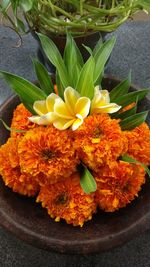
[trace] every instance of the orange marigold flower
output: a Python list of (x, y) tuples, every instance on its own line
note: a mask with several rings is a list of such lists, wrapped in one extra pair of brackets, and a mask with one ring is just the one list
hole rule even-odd
[(120, 155), (125, 153), (128, 147), (128, 143), (126, 138), (119, 125), (119, 120), (111, 119), (109, 115), (105, 114), (98, 114), (100, 115), (95, 115), (87, 117), (84, 121), (82, 125), (74, 132), (75, 143), (77, 148), (78, 154), (83, 163), (93, 170), (98, 171), (99, 167), (107, 163), (109, 166), (109, 162), (116, 160)]
[(119, 161), (121, 162), (116, 162), (110, 166), (112, 167), (107, 166), (103, 167), (98, 174), (95, 174), (95, 178), (97, 183), (96, 200), (100, 208), (107, 212), (113, 212), (118, 209), (124, 207), (129, 203), (137, 196), (141, 188), (141, 185), (145, 183), (145, 171), (140, 165), (130, 164), (125, 162)]
[(48, 212), (48, 214), (58, 222), (61, 219), (65, 219), (68, 224), (72, 224), (75, 226), (83, 226), (84, 222), (92, 219), (92, 214), (97, 211), (96, 210), (96, 204), (94, 200), (94, 193), (88, 195), (84, 193), (80, 185), (80, 176), (77, 172), (70, 177), (63, 182), (64, 183), (59, 182), (52, 185), (41, 187), (41, 189), (37, 199), (37, 202), (42, 202), (42, 207), (47, 208)]
[(27, 132), (19, 143), (18, 147), (18, 151), (20, 160), (20, 165), (23, 172), (28, 173), (33, 176), (38, 176), (38, 182), (42, 185), (56, 182), (70, 176), (74, 172), (76, 171), (76, 167), (79, 161), (76, 155), (75, 149), (73, 145), (69, 130), (64, 131), (60, 131), (52, 126), (43, 127), (45, 126), (40, 126), (34, 129)]
[(129, 144), (128, 150), (127, 153), (131, 156), (135, 158), (137, 160), (149, 166), (150, 164), (150, 130), (147, 124), (145, 123), (142, 124), (131, 131), (126, 131), (125, 134), (128, 140)]
[[(0, 147), (0, 174), (6, 186), (10, 187), (13, 191), (23, 195), (32, 196), (36, 195), (39, 190), (39, 186), (34, 178), (29, 175), (28, 175), (21, 173), (19, 166), (12, 168), (11, 163), (9, 159), (10, 152), (12, 147), (12, 141), (11, 139), (11, 143), (10, 140), (7, 143)], [(25, 175), (25, 178), (26, 182), (23, 182), (24, 178)]]
[[(11, 125), (11, 128), (18, 130), (27, 130), (33, 128), (38, 126), (33, 123), (29, 121), (28, 117), (31, 117), (32, 115), (25, 107), (22, 103), (18, 105), (14, 111)], [(23, 136), (24, 134), (25, 133), (20, 133), (13, 131), (11, 133), (11, 137)]]

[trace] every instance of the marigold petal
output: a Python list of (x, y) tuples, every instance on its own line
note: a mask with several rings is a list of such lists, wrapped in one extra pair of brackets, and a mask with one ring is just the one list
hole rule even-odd
[(46, 114), (48, 111), (46, 105), (46, 101), (44, 100), (40, 100), (42, 101), (35, 101), (33, 107), (33, 108), (37, 114), (41, 116), (42, 115)]
[[(15, 108), (15, 109), (13, 113), (13, 116), (11, 124), (11, 128), (13, 128), (19, 130), (25, 130), (25, 131), (30, 129), (33, 128), (37, 127), (37, 124), (32, 123), (28, 118), (32, 116), (32, 114), (26, 109), (22, 103)], [(24, 135), (26, 133), (24, 132), (19, 132), (11, 131), (11, 137), (20, 137)]]

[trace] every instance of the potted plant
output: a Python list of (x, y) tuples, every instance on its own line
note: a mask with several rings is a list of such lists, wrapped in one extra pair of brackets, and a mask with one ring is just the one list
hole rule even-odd
[(1, 119), (4, 125), (11, 131), (11, 135), (7, 141), (0, 149), (0, 173), (5, 184), (15, 192), (29, 196), (36, 196), (36, 202), (42, 202), (42, 207), (47, 208), (49, 215), (58, 222), (63, 219), (69, 224), (76, 226), (82, 226), (86, 221), (91, 220), (98, 207), (106, 212), (113, 212), (129, 204), (138, 194), (145, 181), (146, 172), (150, 175), (148, 167), (150, 163), (150, 131), (148, 125), (145, 121), (149, 111), (137, 112), (138, 103), (150, 90), (146, 89), (132, 92), (128, 92), (131, 80), (130, 76), (124, 81), (120, 83), (109, 92), (102, 84), (103, 69), (115, 43), (115, 39), (113, 38), (104, 43), (101, 47), (96, 46), (93, 52), (89, 47), (89, 59), (84, 63), (79, 50), (70, 34), (67, 35), (67, 41), (63, 58), (54, 43), (46, 35), (38, 34), (42, 46), (49, 60), (53, 63), (57, 70), (55, 80), (52, 80), (44, 66), (38, 60), (33, 60), (39, 83), (33, 84), (22, 78), (1, 70), (1, 74), (12, 88), (18, 95), (22, 103), (15, 108), (10, 127)]
[[(46, 34), (53, 40), (63, 55), (63, 53), (66, 41), (66, 32), (70, 32), (75, 39), (85, 58), (89, 57), (86, 51), (82, 48), (82, 43), (89, 46), (93, 49), (97, 42), (100, 36), (100, 33), (104, 34), (107, 32), (112, 32), (134, 14), (140, 10), (147, 12), (150, 7), (150, 3), (144, 0), (143, 1), (133, 0), (120, 0), (118, 1), (114, 0), (110, 1), (102, 0), (96, 0), (92, 1), (88, 0), (57, 0), (59, 1), (51, 0), (29, 0), (25, 1), (21, 0), (17, 1), (9, 0), (3, 0), (0, 9), (4, 19), (10, 22), (11, 27), (19, 34), (28, 32), (29, 31), (35, 36), (35, 32)], [(24, 17), (26, 20), (30, 29), (26, 29), (26, 25), (24, 22)], [(10, 9), (12, 10), (13, 18), (8, 14)], [(45, 57), (40, 48), (41, 57)]]

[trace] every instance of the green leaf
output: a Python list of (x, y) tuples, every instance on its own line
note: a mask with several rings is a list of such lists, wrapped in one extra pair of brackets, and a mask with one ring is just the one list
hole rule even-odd
[(104, 67), (112, 51), (116, 41), (115, 37), (110, 38), (112, 39), (106, 41), (102, 46), (101, 45), (94, 54), (95, 64), (96, 62), (94, 73), (94, 84), (97, 85), (98, 85), (99, 77), (103, 71), (104, 69)]
[(87, 168), (83, 166), (82, 173), (80, 180), (80, 184), (83, 190), (86, 194), (89, 194), (96, 191), (97, 187), (97, 186), (96, 182), (94, 178)]
[(92, 55), (84, 65), (81, 71), (77, 85), (76, 90), (83, 96), (89, 97), (91, 99), (93, 98), (94, 92), (94, 88), (93, 77), (94, 73), (95, 63), (93, 56)]
[(33, 114), (35, 113), (32, 107), (33, 107), (34, 102), (38, 100), (44, 100), (46, 97), (45, 93), (39, 88), (37, 86), (26, 80), (25, 79), (13, 74), (7, 72), (1, 71), (0, 72), (6, 81), (14, 91), (16, 93), (17, 93), (20, 98), (24, 104)]
[(3, 12), (5, 12), (6, 11), (8, 7), (11, 2), (11, 0), (3, 0), (1, 5), (2, 11)]
[(87, 51), (90, 55), (93, 55), (93, 52), (91, 48), (83, 44), (82, 45)]
[(21, 19), (16, 18), (17, 26), (22, 32), (25, 32), (25, 26), (23, 22), (24, 21), (19, 20)]
[(19, 133), (24, 133), (28, 131), (26, 130), (18, 130), (14, 128), (10, 128), (4, 121), (4, 120), (0, 118), (0, 120), (3, 124), (5, 128), (9, 131)]
[(146, 9), (148, 13), (150, 9), (150, 1), (148, 0), (138, 0), (136, 1), (135, 2), (134, 6), (139, 9), (140, 7), (141, 11), (143, 8), (144, 12)]
[(130, 72), (127, 79), (126, 79), (120, 83), (113, 89), (110, 92), (110, 98), (111, 102), (115, 102), (116, 98), (117, 98), (126, 94), (127, 94), (131, 84), (131, 72)]
[(64, 97), (64, 89), (59, 77), (58, 71), (56, 69), (56, 82), (59, 96), (63, 99)]
[(63, 89), (67, 88), (71, 84), (67, 70), (61, 55), (58, 49), (52, 40), (50, 39), (46, 36), (40, 33), (38, 33), (38, 36), (41, 42), (42, 47), (46, 55), (51, 62), (56, 68), (59, 74), (60, 79), (63, 86)]
[(134, 106), (134, 107), (124, 112), (120, 113), (117, 112), (111, 115), (112, 118), (119, 119), (123, 120), (135, 114), (136, 114), (137, 110), (137, 106)]
[(20, 1), (21, 0), (11, 0), (11, 4), (13, 12), (15, 16), (16, 18), (17, 16), (17, 8), (19, 7)]
[(19, 3), (22, 8), (24, 11), (25, 12), (27, 12), (31, 10), (33, 6), (34, 2), (34, 0), (18, 0), (21, 2)]
[(102, 36), (101, 38), (100, 36), (98, 43), (97, 41), (96, 45), (93, 50), (93, 55), (95, 58), (95, 56), (98, 52), (102, 46), (103, 44)]
[(144, 164), (138, 161), (126, 154), (122, 156), (121, 159), (121, 160), (129, 163), (131, 163), (135, 164), (133, 163), (141, 165), (145, 170), (149, 176), (150, 178), (150, 171), (147, 165)]
[(146, 119), (149, 111), (143, 111), (145, 112), (138, 113), (127, 118), (121, 121), (120, 124), (122, 130), (129, 130), (133, 129), (138, 126), (144, 122), (145, 122)]
[(66, 68), (67, 68), (68, 74), (70, 78), (70, 87), (71, 85), (74, 89), (75, 88), (78, 81), (80, 70), (81, 72), (82, 67), (84, 64), (83, 59), (78, 47), (77, 46), (74, 40), (70, 34), (68, 32), (67, 36), (67, 40), (64, 52), (64, 60)]
[(142, 100), (150, 91), (150, 88), (146, 89), (140, 90), (126, 94), (115, 99), (115, 103), (122, 106), (123, 107), (124, 107), (134, 102), (135, 102), (135, 101), (138, 96), (138, 101)]
[(36, 59), (32, 59), (34, 66), (37, 77), (40, 85), (41, 89), (43, 89), (46, 94), (47, 95), (52, 94), (50, 93), (54, 92), (54, 88), (50, 75), (47, 70), (42, 63), (41, 63)]

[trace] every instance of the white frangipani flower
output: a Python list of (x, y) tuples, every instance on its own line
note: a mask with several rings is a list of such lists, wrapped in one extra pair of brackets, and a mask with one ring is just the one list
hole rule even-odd
[(55, 100), (59, 98), (61, 98), (52, 92), (46, 99), (46, 100), (39, 101), (35, 101), (33, 108), (39, 116), (35, 115), (36, 116), (29, 117), (29, 119), (30, 121), (39, 125), (48, 125), (53, 123), (56, 118), (56, 117), (54, 113), (54, 108)]
[(110, 103), (110, 101), (109, 92), (106, 90), (99, 90), (99, 86), (96, 86), (94, 92), (94, 96), (91, 102), (91, 107), (90, 114), (109, 113), (114, 113), (118, 111), (121, 107), (115, 103)]
[(84, 119), (88, 116), (90, 110), (90, 106), (91, 102), (89, 98), (85, 97), (81, 97), (79, 93), (71, 87), (67, 87), (65, 90), (64, 95), (64, 102), (61, 98), (57, 99), (56, 99), (54, 107), (54, 112), (57, 117), (53, 124), (57, 129), (62, 130), (66, 129), (69, 127), (71, 127), (73, 131), (74, 130), (75, 130), (82, 124)]
[(29, 120), (37, 124), (42, 125), (46, 125), (53, 124), (56, 128), (60, 130), (64, 130), (70, 127), (74, 130), (75, 130), (82, 124), (84, 119), (88, 116), (90, 110), (90, 106), (91, 102), (89, 98), (85, 97), (81, 97), (79, 93), (74, 89), (71, 87), (67, 87), (64, 92), (64, 101), (58, 96), (57, 95), (53, 93), (49, 95), (45, 101), (36, 101), (33, 106), (34, 109), (39, 116), (33, 116), (29, 118)]

